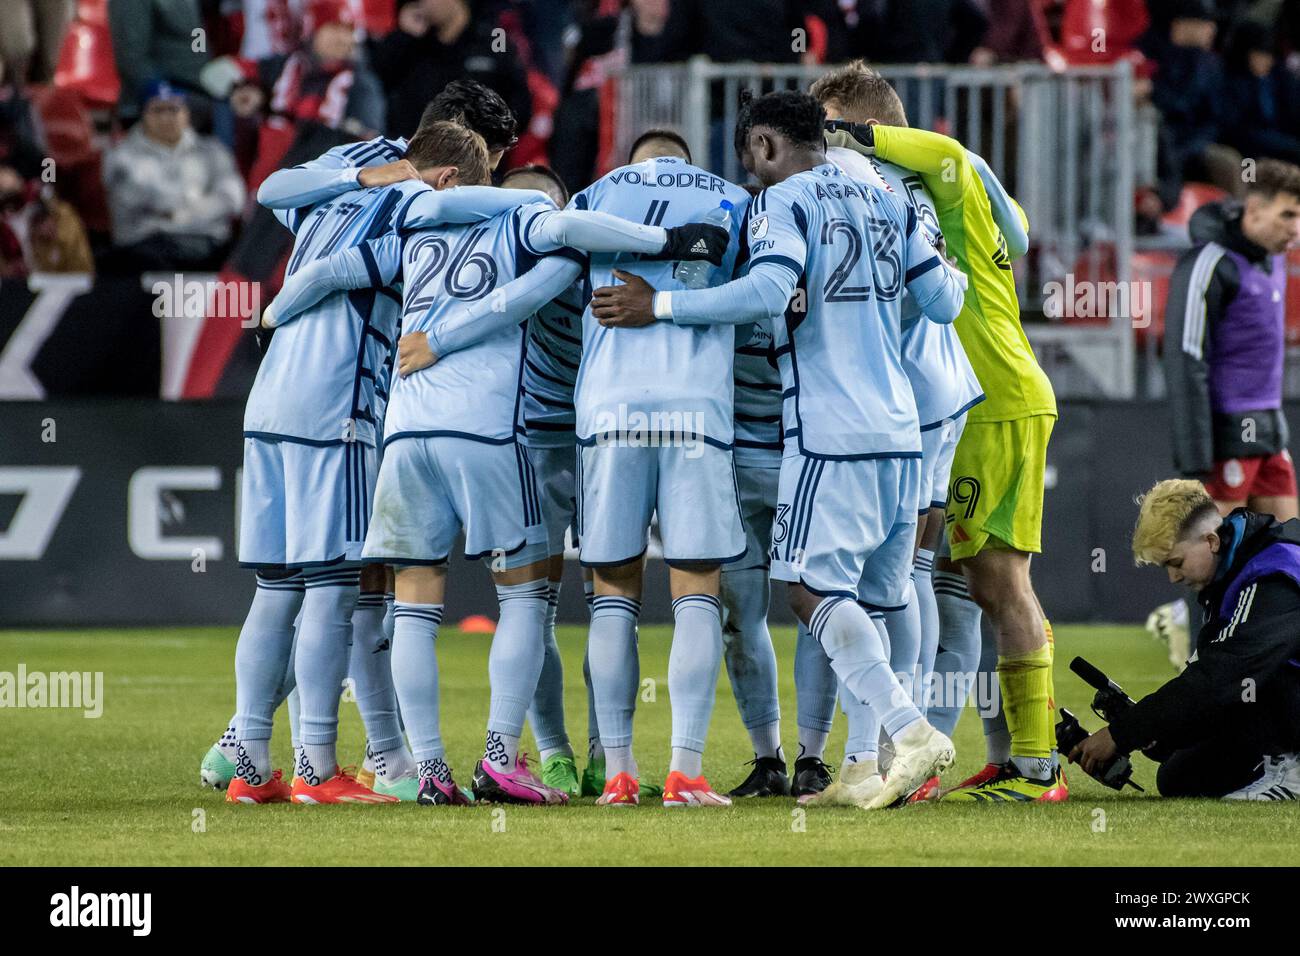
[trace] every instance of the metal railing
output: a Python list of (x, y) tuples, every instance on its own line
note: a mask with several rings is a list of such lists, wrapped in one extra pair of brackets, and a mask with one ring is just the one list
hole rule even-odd
[[(1024, 312), (1040, 312), (1059, 282), (1068, 289), (1080, 282), (1130, 282), (1134, 236), (1133, 203), (1136, 170), (1154, 168), (1154, 159), (1138, 153), (1155, 149), (1150, 114), (1139, 117), (1134, 108), (1131, 65), (1120, 61), (1112, 65), (1075, 67), (1060, 73), (1033, 62), (987, 68), (941, 65), (877, 66), (898, 91), (913, 126), (948, 133), (985, 158), (1024, 209), (1030, 223), (1031, 251), (1016, 267), (1018, 291)], [(651, 126), (675, 128), (689, 143), (698, 164), (736, 182), (747, 178), (732, 146), (740, 90), (805, 89), (827, 70), (819, 66), (715, 63), (699, 58), (680, 64), (630, 67), (616, 78), (615, 156), (623, 157), (638, 133)], [(1134, 315), (1127, 309), (1115, 314), (1025, 324), (1027, 332), (1060, 396), (1130, 398), (1135, 395)]]

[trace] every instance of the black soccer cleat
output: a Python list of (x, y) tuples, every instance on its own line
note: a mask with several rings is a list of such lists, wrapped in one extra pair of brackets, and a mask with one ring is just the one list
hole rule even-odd
[(817, 756), (796, 759), (794, 779), (789, 794), (795, 797), (820, 793), (826, 789), (832, 781), (832, 768)]
[(750, 764), (753, 768), (747, 778), (738, 786), (729, 792), (728, 796), (735, 798), (790, 796), (790, 783), (785, 762), (777, 757), (756, 757)]

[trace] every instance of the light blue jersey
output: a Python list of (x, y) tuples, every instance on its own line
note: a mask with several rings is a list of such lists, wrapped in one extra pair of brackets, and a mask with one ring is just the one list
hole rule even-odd
[[(365, 247), (374, 259), (364, 264), (374, 285), (388, 285), (399, 280), (403, 283), (402, 333), (425, 332), (436, 352), (438, 324), (468, 303), (490, 296), (498, 287), (529, 271), (542, 258), (525, 245), (520, 235), (532, 218), (555, 207), (535, 202), (481, 223), (452, 225), (384, 236)], [(384, 435), (385, 444), (404, 437), (460, 437), (493, 444), (511, 444), (522, 429), (521, 368), (527, 321), (509, 323), (471, 346), (440, 355), (438, 363), (404, 377), (394, 376)]]
[[(902, 307), (902, 355), (903, 367), (912, 385), (922, 431), (938, 428), (946, 420), (954, 420), (984, 398), (983, 391), (966, 355), (954, 326), (926, 321), (910, 294), (904, 296)], [(935, 243), (942, 235), (932, 199), (918, 175), (899, 166), (843, 148), (831, 148), (827, 156), (850, 177), (891, 190), (912, 207), (921, 225)]]
[[(583, 316), (583, 355), (575, 390), (576, 426), (579, 443), (587, 444), (632, 432), (660, 434), (678, 432), (729, 449), (733, 440), (733, 374), (734, 330), (723, 327), (682, 328), (662, 322), (640, 329), (608, 329), (599, 324), (588, 305)], [(677, 157), (663, 157), (616, 169), (573, 197), (571, 208), (600, 210), (637, 223), (670, 227), (701, 220), (724, 200), (732, 202), (732, 234), (736, 234), (749, 195), (742, 189)], [(587, 289), (617, 284), (614, 268), (639, 274), (657, 289), (684, 289), (675, 276), (677, 262), (644, 260), (634, 254), (591, 254)], [(739, 243), (733, 242), (721, 266), (713, 270), (713, 284), (719, 284), (732, 276)]]
[(524, 401), (523, 410), (525, 430), (523, 442), (532, 447), (572, 446), (575, 439), (575, 419), (574, 392), (582, 354), (583, 285), (580, 281), (542, 308), (530, 319), (523, 373)]
[(364, 142), (346, 144), (334, 147), (315, 159), (303, 164), (274, 172), (259, 187), (257, 197), (260, 204), (273, 211), (284, 224), (294, 228), (296, 218), (317, 204), (358, 188), (358, 176), (362, 168), (384, 165), (405, 158), (408, 143), (404, 138), (392, 139), (377, 137)]
[(776, 322), (775, 341), (784, 391), (784, 431), (787, 455), (796, 449), (807, 457), (838, 460), (921, 456), (918, 410), (901, 359), (901, 299), (905, 287), (943, 264), (919, 226), (915, 212), (895, 195), (849, 178), (828, 162), (768, 188), (754, 200), (748, 235), (751, 272), (767, 262), (785, 267), (799, 282), (783, 322)]
[[(245, 436), (326, 445), (355, 440), (374, 446), (382, 420), (387, 375), (397, 333), (398, 307), (395, 294), (379, 288), (329, 294), (292, 323), (278, 329), (261, 364), (246, 406), (244, 429)], [(305, 216), (295, 217), (296, 237), (286, 272), (289, 277), (306, 264), (385, 234), (392, 226), (402, 207), (404, 190), (394, 189), (356, 189), (319, 204)], [(414, 183), (412, 191), (426, 188)]]

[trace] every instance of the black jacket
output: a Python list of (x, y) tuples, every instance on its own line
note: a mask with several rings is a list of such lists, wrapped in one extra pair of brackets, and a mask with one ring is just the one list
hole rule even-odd
[[(1204, 478), (1212, 472), (1214, 461), (1273, 454), (1286, 447), (1287, 427), (1283, 413), (1277, 408), (1227, 415), (1212, 413), (1209, 386), (1209, 365), (1215, 358), (1210, 349), (1214, 328), (1222, 319), (1241, 288), (1240, 268), (1231, 257), (1220, 254), (1207, 277), (1204, 266), (1214, 255), (1214, 249), (1206, 249), (1209, 242), (1238, 253), (1267, 273), (1272, 265), (1269, 253), (1241, 233), (1242, 204), (1232, 200), (1209, 203), (1196, 211), (1188, 224), (1193, 246), (1182, 254), (1171, 277), (1165, 313), (1163, 361), (1172, 419), (1175, 467), (1182, 476)], [(1185, 341), (1189, 299), (1196, 315), (1204, 307), (1204, 330), (1190, 346)], [(1242, 419), (1250, 418), (1256, 423), (1252, 442), (1243, 441)]]
[(1280, 709), (1296, 714), (1300, 701), (1300, 587), (1293, 578), (1281, 573), (1266, 574), (1245, 585), (1225, 620), (1219, 613), (1222, 600), (1253, 558), (1276, 541), (1300, 545), (1300, 519), (1280, 523), (1271, 517), (1240, 508), (1233, 511), (1218, 530), (1227, 550), (1217, 578), (1197, 595), (1207, 622), (1197, 634), (1193, 656), (1184, 672), (1116, 717), (1109, 725), (1114, 741), (1122, 753), (1150, 747), (1164, 754), (1203, 740), (1222, 728), (1234, 709), (1286, 702)]

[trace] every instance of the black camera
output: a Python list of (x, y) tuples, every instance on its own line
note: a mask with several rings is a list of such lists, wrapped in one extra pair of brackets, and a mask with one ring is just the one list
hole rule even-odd
[[(1077, 657), (1071, 662), (1070, 669), (1096, 690), (1092, 705), (1095, 715), (1108, 722), (1135, 703), (1120, 686), (1108, 678), (1104, 673), (1081, 657)], [(1132, 766), (1128, 754), (1118, 754), (1097, 773), (1089, 774), (1099, 782), (1112, 789), (1119, 790), (1126, 784), (1140, 791), (1144, 789), (1131, 780)], [(1090, 735), (1068, 709), (1060, 708), (1060, 719), (1055, 728), (1058, 752), (1066, 755)]]

